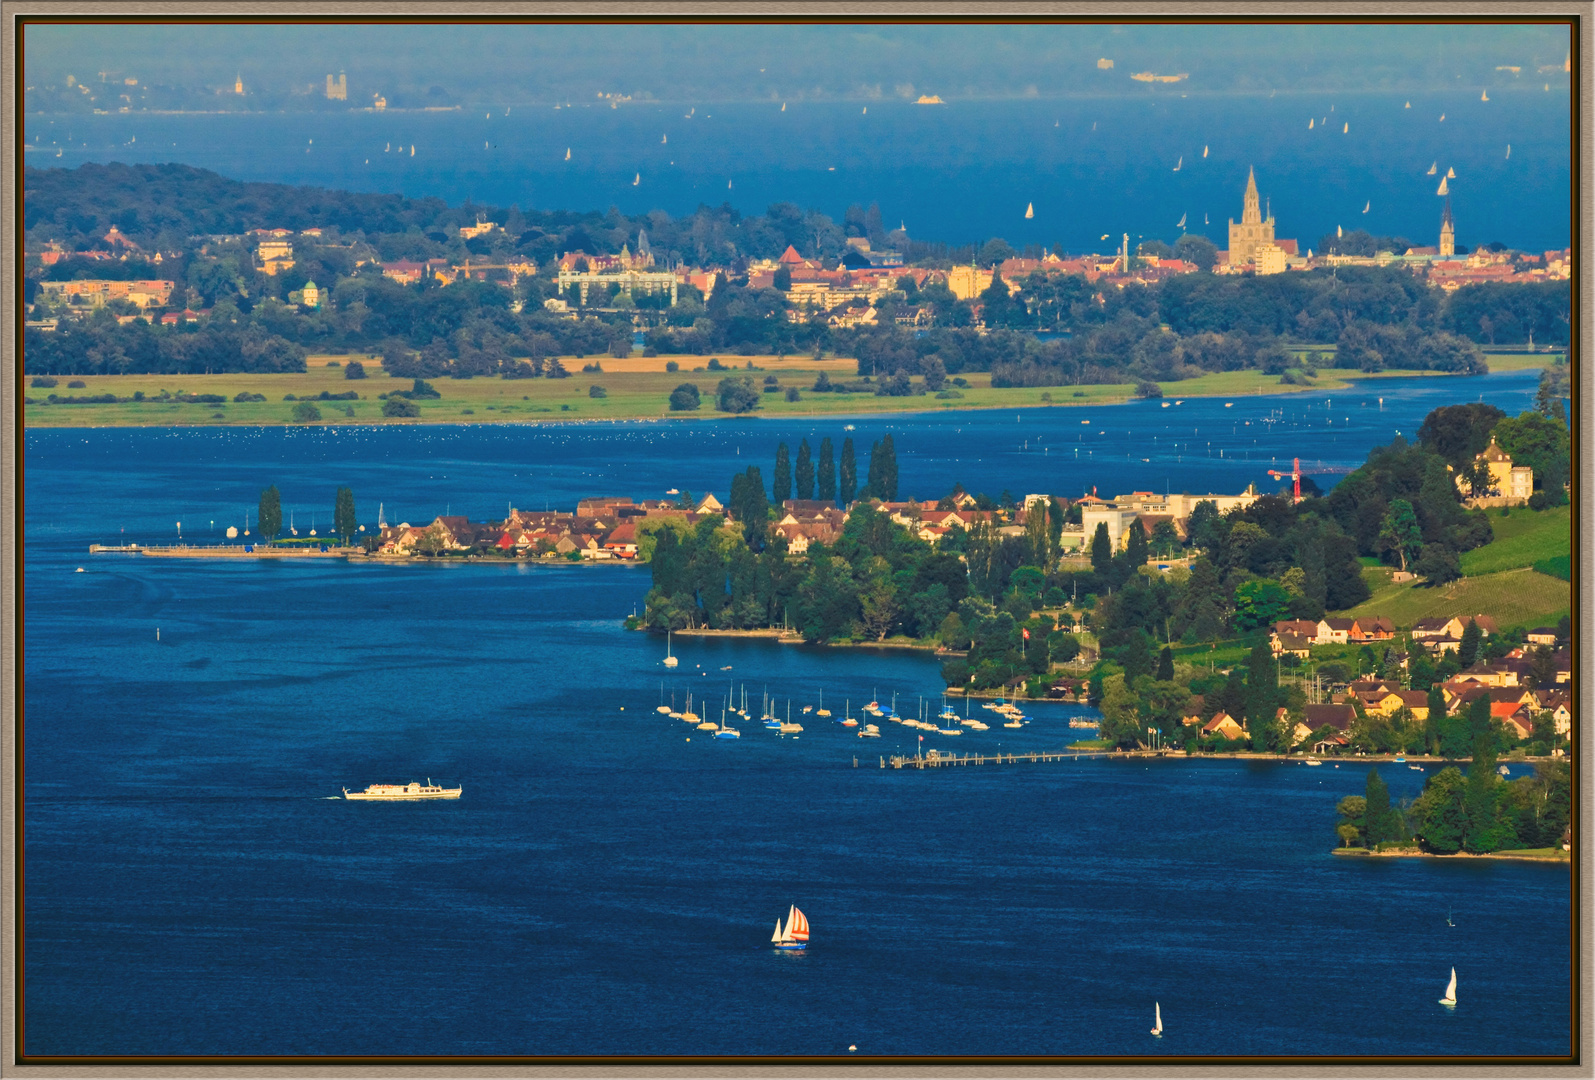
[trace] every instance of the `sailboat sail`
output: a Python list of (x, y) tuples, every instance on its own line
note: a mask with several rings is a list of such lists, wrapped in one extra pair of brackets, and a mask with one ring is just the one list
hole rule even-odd
[(1451, 971), (1450, 979), (1443, 998), (1440, 999), (1440, 1003), (1450, 1005), (1456, 1004), (1456, 995), (1457, 979), (1454, 966)]
[(1207, 145), (1204, 145), (1203, 155), (1204, 159), (1208, 156), (1208, 151), (1209, 149)]
[(786, 932), (786, 936), (792, 940), (805, 943), (809, 937), (809, 925), (807, 919), (801, 911), (792, 906), (790, 910)]
[(1454, 171), (1454, 167), (1449, 167), (1446, 175), (1447, 179), (1456, 178), (1456, 175)]
[(1152, 1034), (1161, 1035), (1163, 1028), (1160, 1009), (1160, 1003), (1155, 1003), (1155, 1025)]
[(779, 917), (775, 924), (774, 932), (770, 942), (778, 944), (783, 940), (782, 923)]
[(1315, 126), (1315, 119), (1310, 117), (1309, 124), (1309, 130), (1312, 130)]
[(1432, 163), (1430, 169), (1428, 170), (1426, 175), (1436, 175), (1437, 169), (1437, 161)]
[(1180, 220), (1177, 224), (1176, 228), (1184, 228), (1186, 223), (1187, 218), (1188, 214), (1182, 214), (1182, 218)]
[(1027, 209), (1024, 215), (1026, 219), (1033, 219), (1034, 216), (1033, 203), (1027, 203)]
[(1441, 183), (1436, 193), (1438, 195), (1444, 195), (1448, 194), (1448, 178), (1442, 177)]

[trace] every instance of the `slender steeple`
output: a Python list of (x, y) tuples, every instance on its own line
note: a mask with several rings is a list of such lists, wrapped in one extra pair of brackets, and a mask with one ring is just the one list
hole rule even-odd
[(1449, 257), (1455, 255), (1454, 226), (1450, 195), (1448, 191), (1445, 197), (1439, 240), (1439, 254), (1443, 257)]
[(1259, 195), (1255, 179), (1254, 169), (1249, 168), (1248, 180), (1245, 192), (1244, 200), (1242, 224), (1260, 224), (1262, 220)]

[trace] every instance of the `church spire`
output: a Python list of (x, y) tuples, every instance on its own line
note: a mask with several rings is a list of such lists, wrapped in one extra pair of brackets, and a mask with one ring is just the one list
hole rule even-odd
[(1440, 257), (1450, 257), (1455, 254), (1454, 225), (1449, 191), (1445, 197), (1438, 248)]
[(1255, 169), (1249, 167), (1248, 179), (1244, 199), (1242, 224), (1260, 224), (1262, 220), (1259, 195), (1255, 179)]

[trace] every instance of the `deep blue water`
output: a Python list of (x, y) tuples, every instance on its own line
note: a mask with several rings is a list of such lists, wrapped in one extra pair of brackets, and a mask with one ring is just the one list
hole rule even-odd
[[(142, 540), (171, 535), (156, 523), (226, 514), (275, 480), (293, 502), (350, 482), (368, 522), (380, 492), (416, 521), (445, 507), (482, 517), (510, 498), (568, 508), (578, 493), (709, 487), (801, 425), (760, 423), (323, 431), (52, 431), (28, 433), (25, 491), (25, 1052), (32, 1054), (838, 1054), (854, 1043), (862, 1054), (1560, 1054), (1569, 1048), (1570, 892), (1566, 867), (1403, 860), (1372, 865), (1330, 857), (1334, 802), (1363, 788), (1363, 770), (1217, 762), (1072, 762), (919, 773), (878, 768), (879, 756), (912, 749), (913, 733), (890, 723), (875, 741), (810, 716), (798, 740), (743, 723), (740, 742), (714, 742), (653, 711), (661, 699), (719, 701), (729, 685), (836, 710), (894, 694), (905, 713), (942, 687), (928, 656), (678, 638), (681, 668), (665, 674), (660, 640), (620, 629), (648, 585), (639, 568), (212, 563), (86, 555), (86, 545), (123, 527)], [(1146, 438), (1168, 412), (1139, 406), (855, 421), (862, 441), (890, 427), (899, 443), (904, 483), (938, 491), (949, 460), (971, 488), (1072, 491), (1088, 481), (1113, 494), (1143, 474), (1116, 462), (1063, 470), (1017, 441), (1072, 433), (1082, 416)], [(1442, 401), (1485, 396), (1514, 411), (1533, 374), (1379, 384), (1385, 414), (1348, 392), (1321, 413), (1351, 418), (1338, 453), (1352, 459)], [(927, 741), (962, 753), (1061, 748), (1073, 706), (1036, 705), (1031, 725)], [(332, 799), (342, 787), (430, 778), (465, 785), (459, 803), (367, 805)], [(1202, 423), (1316, 414), (1305, 397), (1183, 404)], [(765, 947), (775, 918), (795, 902), (815, 929), (811, 954), (779, 957)], [(1175, 488), (1232, 490), (1247, 474), (1205, 461), (1169, 471)], [(1270, 453), (1304, 446), (1303, 430), (1275, 426)], [(1455, 964), (1461, 1003), (1453, 1014), (1435, 1004)], [(1421, 775), (1386, 771), (1395, 797), (1416, 795)], [(1164, 1006), (1165, 1038), (1148, 1037), (1153, 1001)]]
[(1115, 250), (1121, 234), (1174, 241), (1184, 228), (1227, 247), (1226, 221), (1239, 216), (1248, 167), (1254, 166), (1282, 237), (1297, 238), (1304, 251), (1338, 226), (1436, 244), (1442, 205), (1429, 165), (1457, 173), (1451, 184), (1459, 244), (1474, 246), (1494, 240), (1532, 252), (1570, 243), (1570, 103), (1567, 91), (1546, 92), (1527, 80), (1481, 103), (1477, 86), (1417, 96), (1368, 94), (1190, 95), (1163, 88), (1138, 96), (1014, 102), (954, 102), (945, 106), (797, 102), (694, 107), (657, 105), (492, 108), (455, 113), (25, 116), (28, 165), (70, 167), (86, 162), (183, 162), (237, 178), (551, 209), (691, 212), (697, 205), (727, 202), (748, 215), (782, 200), (822, 210), (839, 222), (848, 204), (878, 202), (887, 228), (903, 223), (914, 238), (967, 244), (1000, 235), (1016, 246), (1034, 243), (1076, 251)]

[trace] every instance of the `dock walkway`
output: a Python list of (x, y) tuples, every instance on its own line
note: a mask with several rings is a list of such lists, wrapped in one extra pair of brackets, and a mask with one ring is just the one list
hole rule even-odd
[(288, 547), (274, 547), (262, 545), (181, 545), (149, 546), (136, 544), (122, 545), (106, 545), (94, 544), (89, 547), (90, 554), (128, 554), (154, 557), (221, 558), (347, 558), (352, 554), (361, 554), (361, 549), (327, 545), (325, 549), (318, 545), (303, 545)]

